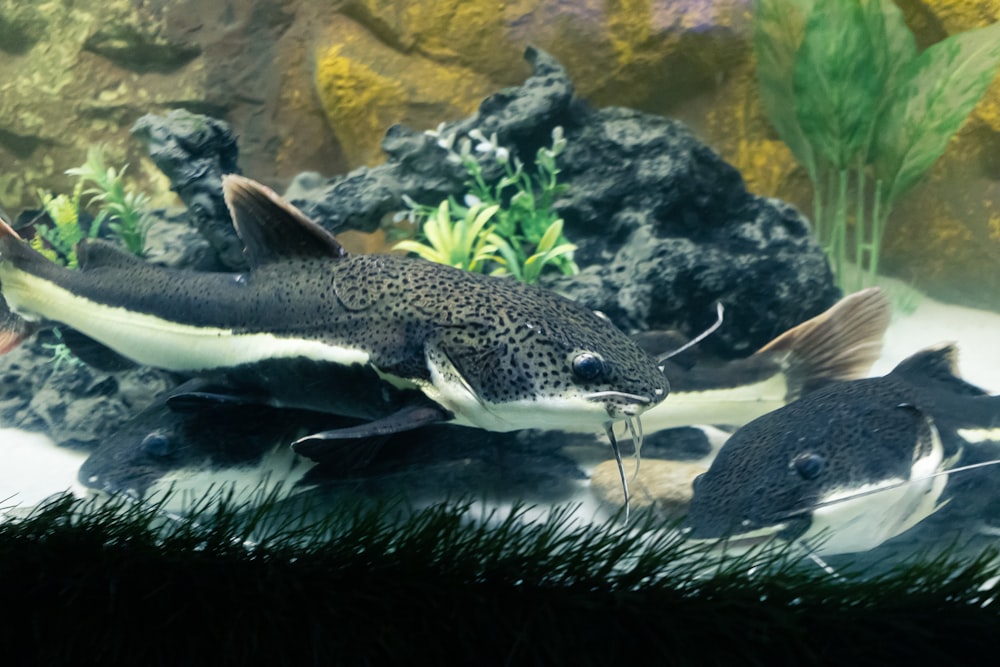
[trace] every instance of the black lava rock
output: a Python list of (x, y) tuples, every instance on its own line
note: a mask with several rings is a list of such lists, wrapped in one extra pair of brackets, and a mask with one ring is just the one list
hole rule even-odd
[[(403, 195), (432, 206), (451, 194), (459, 198), (466, 192), (464, 168), (447, 160), (447, 151), (437, 139), (453, 136), (455, 143), (477, 128), (529, 165), (540, 147), (549, 145), (553, 128), (562, 126), (568, 145), (559, 159), (560, 181), (569, 187), (555, 205), (565, 221), (565, 235), (579, 247), (575, 257), (584, 272), (574, 277), (546, 276), (544, 284), (609, 315), (617, 325), (630, 332), (671, 327), (692, 336), (714, 322), (716, 301), (726, 306), (725, 325), (702, 345), (706, 351), (728, 358), (746, 356), (786, 329), (827, 309), (840, 295), (823, 252), (814, 241), (806, 219), (788, 204), (748, 193), (739, 173), (677, 121), (623, 108), (592, 109), (573, 95), (573, 85), (559, 63), (543, 52), (530, 48), (526, 55), (534, 70), (523, 86), (504, 90), (486, 99), (472, 117), (442, 126), (436, 137), (400, 126), (391, 127), (383, 143), (389, 161), (375, 168), (363, 168), (321, 184), (312, 176), (295, 184), (293, 202), (333, 232), (352, 227), (371, 232), (387, 214), (404, 209)], [(479, 158), (486, 177), (500, 178), (501, 168), (490, 155)]]
[(131, 129), (133, 135), (144, 141), (155, 164), (171, 180), (171, 186), (187, 207), (189, 220), (209, 242), (215, 250), (222, 267), (235, 270), (246, 268), (242, 245), (231, 223), (222, 193), (221, 182), (223, 174), (240, 173), (237, 164), (238, 150), (236, 138), (228, 124), (220, 120), (178, 109), (164, 116), (148, 114), (140, 118)]

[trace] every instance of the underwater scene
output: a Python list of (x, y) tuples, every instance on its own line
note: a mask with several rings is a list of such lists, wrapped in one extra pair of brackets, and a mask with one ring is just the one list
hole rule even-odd
[[(684, 638), (726, 618), (713, 603), (759, 617), (741, 644), (719, 645), (719, 660), (879, 663), (907, 650), (962, 656), (947, 633), (997, 628), (995, 590), (1000, 571), (1000, 1), (899, 0), (391, 1), (247, 0), (0, 2), (0, 573), (14, 605), (49, 604), (44, 618), (78, 626), (66, 645), (45, 643), (32, 621), (5, 629), (23, 645), (25, 664), (53, 664), (77, 654), (83, 636), (104, 647), (91, 658), (134, 659), (149, 647), (75, 615), (97, 603), (128, 628), (129, 606), (190, 621), (253, 590), (282, 614), (337, 618), (341, 629), (318, 638), (302, 625), (256, 616), (215, 646), (235, 664), (266, 654), (277, 664), (313, 664), (330, 649), (352, 664), (428, 651), (432, 620), (470, 626), (449, 659), (489, 650), (509, 660), (601, 662), (624, 655), (691, 651)], [(601, 632), (591, 606), (633, 631), (633, 645), (577, 643), (573, 636)], [(857, 617), (858, 645), (816, 640), (815, 629)], [(810, 619), (774, 641), (767, 614)], [(308, 635), (311, 657), (261, 648)], [(194, 633), (151, 661), (170, 664), (197, 640)], [(676, 621), (679, 599), (711, 613)], [(921, 608), (937, 625), (896, 612)]]

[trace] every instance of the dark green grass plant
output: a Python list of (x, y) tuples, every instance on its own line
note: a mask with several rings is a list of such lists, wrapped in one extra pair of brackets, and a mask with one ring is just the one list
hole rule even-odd
[[(845, 288), (844, 267), (848, 259), (857, 265), (858, 287), (875, 284), (885, 227), (896, 201), (913, 187), (941, 155), (994, 78), (1000, 59), (1000, 23), (953, 35), (918, 53), (912, 34), (893, 0), (756, 0), (754, 40), (760, 99), (776, 131), (806, 170), (813, 185), (813, 218), (815, 235), (830, 258), (840, 286)], [(853, 222), (853, 240), (848, 233), (849, 222)]]
[(720, 561), (705, 548), (688, 545), (673, 532), (662, 531), (655, 515), (642, 512), (626, 530), (617, 518), (594, 525), (572, 521), (570, 508), (556, 508), (545, 521), (524, 521), (524, 506), (483, 517), (466, 502), (449, 502), (416, 511), (399, 502), (343, 502), (330, 511), (269, 495), (248, 506), (233, 506), (222, 491), (182, 518), (166, 516), (159, 506), (120, 499), (105, 503), (57, 497), (26, 517), (0, 525), (0, 580), (7, 617), (0, 630), (9, 664), (195, 664), (241, 665), (380, 664), (418, 659), (433, 664), (610, 664), (630, 660), (690, 664), (881, 664), (910, 655), (962, 664), (997, 627), (999, 609), (983, 586), (998, 572), (994, 551), (961, 561), (952, 554), (903, 565), (873, 577), (847, 572), (836, 578), (775, 548)]

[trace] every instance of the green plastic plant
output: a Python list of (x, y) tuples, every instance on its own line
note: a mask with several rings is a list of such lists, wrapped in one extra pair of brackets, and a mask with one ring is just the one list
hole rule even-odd
[(78, 264), (76, 249), (77, 243), (86, 237), (94, 237), (99, 229), (99, 225), (91, 224), (89, 232), (84, 232), (79, 223), (80, 202), (83, 185), (80, 181), (71, 196), (63, 194), (55, 195), (39, 190), (38, 195), (42, 205), (52, 222), (52, 226), (39, 225), (35, 227), (36, 234), (30, 239), (30, 245), (39, 252), (54, 262), (70, 268), (77, 268)]
[[(40, 190), (37, 194), (53, 225), (36, 225), (35, 232), (29, 243), (36, 250), (52, 261), (72, 269), (78, 268), (77, 245), (83, 238), (96, 238), (104, 220), (110, 218), (109, 226), (113, 234), (120, 239), (128, 250), (139, 256), (144, 254), (145, 236), (149, 221), (145, 212), (140, 210), (149, 201), (146, 195), (125, 191), (122, 181), (123, 167), (120, 171), (105, 166), (101, 147), (92, 147), (88, 152), (87, 162), (82, 166), (67, 170), (67, 174), (80, 177), (71, 195), (55, 195)], [(53, 354), (51, 360), (56, 372), (65, 362), (71, 365), (82, 364), (63, 341), (61, 333), (57, 327), (52, 330), (58, 342), (42, 345)], [(80, 224), (81, 201), (84, 195), (91, 195), (90, 204), (99, 202), (102, 207), (86, 232)], [(95, 187), (83, 190), (88, 182), (94, 183)]]
[(128, 250), (137, 256), (144, 257), (146, 234), (151, 221), (144, 210), (150, 199), (146, 194), (126, 190), (122, 179), (127, 166), (123, 166), (120, 171), (105, 165), (102, 147), (93, 146), (89, 149), (87, 160), (82, 166), (67, 170), (66, 174), (78, 176), (82, 183), (92, 183), (93, 187), (86, 190), (81, 194), (91, 196), (88, 206), (99, 204), (100, 209), (93, 226), (99, 227), (106, 218), (109, 222), (109, 227), (114, 235), (119, 238)]
[(71, 367), (82, 366), (86, 364), (75, 355), (69, 346), (65, 342), (61, 331), (57, 326), (51, 330), (57, 342), (53, 343), (45, 343), (41, 344), (42, 348), (47, 350), (51, 353), (51, 357), (49, 361), (53, 367), (53, 373), (58, 373), (59, 369), (65, 364)]
[(875, 282), (886, 223), (897, 199), (911, 189), (942, 153), (990, 84), (1000, 61), (1000, 23), (950, 36), (918, 54), (913, 35), (904, 22), (901, 10), (890, 0), (756, 0), (754, 42), (761, 101), (775, 129), (807, 171), (814, 188), (814, 232), (832, 262), (842, 288), (848, 252), (848, 222), (853, 218), (853, 260), (858, 268), (858, 287)]
[[(579, 270), (571, 257), (575, 248), (562, 234), (563, 222), (553, 209), (555, 198), (566, 189), (558, 180), (557, 156), (564, 150), (566, 143), (561, 128), (557, 127), (552, 132), (552, 147), (541, 147), (536, 154), (534, 174), (528, 172), (523, 162), (497, 143), (496, 135), (488, 139), (477, 129), (461, 140), (459, 151), (453, 150), (454, 135), (443, 137), (441, 131), (429, 132), (448, 153), (447, 160), (463, 165), (469, 176), (463, 206), (453, 197), (436, 206), (425, 206), (403, 197), (409, 208), (407, 216), (421, 227), (419, 233), (428, 243), (417, 240), (402, 241), (393, 247), (416, 253), (425, 258), (474, 271), (513, 276), (525, 282), (536, 283), (544, 268), (551, 265), (570, 276)], [(490, 154), (503, 166), (504, 176), (495, 183), (488, 183), (474, 152)], [(478, 142), (473, 150), (472, 139)]]
[[(79, 223), (80, 202), (83, 185), (82, 181), (77, 184), (72, 195), (55, 195), (42, 191), (38, 193), (42, 205), (52, 222), (52, 226), (37, 225), (35, 235), (28, 241), (32, 247), (53, 262), (74, 269), (78, 267), (76, 244), (85, 237), (93, 238), (99, 229), (99, 225), (91, 224), (89, 232), (84, 232)], [(54, 372), (58, 372), (63, 365), (75, 366), (83, 363), (73, 353), (63, 340), (61, 332), (58, 328), (53, 328), (52, 332), (58, 342), (42, 344), (42, 348), (50, 352)]]
[(524, 257), (523, 246), (510, 242), (496, 233), (491, 233), (488, 238), (493, 244), (500, 256), (496, 260), (505, 272), (512, 274), (517, 279), (527, 283), (536, 283), (543, 269), (549, 264), (565, 266), (565, 261), (569, 259), (571, 271), (564, 269), (564, 273), (575, 273), (575, 266), (569, 258), (575, 249), (573, 244), (561, 243), (563, 223), (562, 219), (556, 219), (551, 223), (535, 246), (535, 252), (528, 257)]
[(460, 206), (451, 198), (441, 202), (435, 211), (423, 220), (422, 231), (427, 244), (411, 240), (401, 241), (395, 245), (395, 249), (413, 252), (427, 260), (474, 272), (481, 272), (487, 263), (496, 259), (496, 247), (490, 242), (491, 228), (486, 225), (496, 213), (499, 207), (477, 204), (469, 208)]
[[(42, 205), (52, 222), (52, 226), (36, 225), (36, 235), (31, 239), (31, 246), (53, 261), (71, 268), (77, 268), (76, 244), (83, 239), (96, 237), (104, 221), (109, 220), (109, 228), (128, 250), (138, 256), (144, 256), (146, 232), (151, 221), (143, 208), (150, 201), (146, 195), (125, 190), (122, 180), (125, 167), (120, 170), (105, 166), (102, 148), (93, 146), (88, 152), (87, 162), (80, 167), (69, 169), (65, 173), (79, 177), (72, 195), (55, 195), (42, 191), (37, 192)], [(91, 196), (88, 206), (99, 202), (100, 207), (87, 232), (80, 225), (79, 214), (82, 207), (82, 197)], [(94, 187), (83, 189), (89, 183), (93, 183)]]

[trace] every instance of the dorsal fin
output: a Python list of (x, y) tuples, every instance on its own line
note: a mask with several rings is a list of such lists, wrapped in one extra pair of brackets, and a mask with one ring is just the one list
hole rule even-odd
[(958, 349), (954, 343), (944, 343), (920, 351), (903, 360), (892, 370), (891, 375), (899, 377), (916, 384), (925, 385), (930, 382), (952, 393), (971, 396), (980, 396), (988, 393), (958, 377), (957, 363)]
[(246, 256), (251, 269), (282, 259), (334, 259), (344, 257), (346, 252), (333, 235), (307, 217), (300, 211), (265, 186), (250, 179), (233, 174), (223, 176), (223, 193), (237, 232), (244, 244)]
[(790, 329), (760, 348), (757, 353), (768, 353), (780, 355), (788, 373), (790, 400), (832, 381), (851, 380), (864, 377), (882, 352), (883, 339), (891, 319), (891, 304), (880, 288), (869, 288), (845, 296), (825, 312)]
[(79, 267), (83, 271), (106, 267), (125, 267), (146, 264), (143, 259), (107, 241), (98, 239), (85, 239), (77, 244), (77, 255)]

